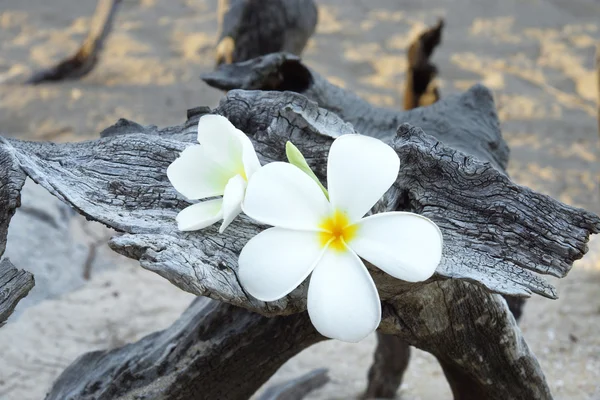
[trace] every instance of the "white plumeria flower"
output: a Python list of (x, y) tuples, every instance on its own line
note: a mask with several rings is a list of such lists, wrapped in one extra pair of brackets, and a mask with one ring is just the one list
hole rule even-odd
[(223, 116), (209, 114), (201, 117), (198, 124), (198, 144), (187, 147), (175, 161), (167, 168), (167, 175), (174, 188), (188, 199), (195, 200), (222, 195), (223, 197), (193, 204), (180, 212), (176, 218), (179, 230), (188, 231), (202, 229), (223, 219), (219, 230), (221, 234), (240, 212), (248, 180), (261, 166), (252, 144), (248, 137), (234, 126)]
[(358, 342), (377, 328), (381, 318), (380, 299), (373, 281), (361, 258), (368, 261), (394, 277), (410, 282), (423, 281), (431, 277), (441, 260), (442, 250), (442, 234), (436, 224), (423, 216), (406, 212), (386, 212), (362, 218), (391, 186), (397, 178), (400, 161), (394, 150), (382, 141), (370, 137), (352, 134), (338, 137), (330, 147), (327, 175), (329, 199), (315, 181), (297, 167), (289, 163), (277, 162), (264, 166), (254, 175), (247, 188), (243, 209), (248, 216), (260, 222), (273, 226), (254, 237), (244, 247), (239, 258), (239, 275), (242, 286), (254, 297), (263, 301), (273, 301), (288, 295), (312, 273), (309, 284), (307, 307), (312, 324), (324, 336), (350, 342)]

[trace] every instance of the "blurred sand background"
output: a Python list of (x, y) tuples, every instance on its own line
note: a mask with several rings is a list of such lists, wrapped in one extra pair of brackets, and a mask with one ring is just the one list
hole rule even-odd
[[(406, 50), (411, 39), (440, 15), (446, 19), (443, 41), (433, 58), (441, 71), (442, 96), (462, 91), (478, 81), (494, 90), (504, 136), (512, 151), (509, 173), (515, 181), (576, 206), (600, 213), (599, 152), (596, 113), (597, 86), (594, 69), (595, 44), (600, 41), (600, 3), (593, 0), (406, 0), (318, 0), (320, 16), (318, 29), (305, 52), (304, 61), (335, 83), (348, 88), (377, 105), (401, 109)], [(101, 61), (94, 71), (82, 80), (29, 87), (0, 83), (0, 134), (33, 140), (74, 141), (96, 138), (99, 132), (123, 116), (139, 123), (166, 126), (184, 122), (186, 109), (201, 105), (216, 106), (222, 94), (204, 84), (197, 76), (213, 67), (212, 49), (216, 31), (216, 0), (125, 0)], [(58, 284), (51, 274), (40, 278), (31, 296), (0, 332), (0, 400), (41, 399), (59, 373), (77, 356), (88, 351), (118, 346), (170, 325), (193, 298), (152, 273), (100, 246), (90, 281), (78, 277), (67, 285)], [(528, 342), (538, 356), (556, 399), (583, 400), (600, 398), (600, 240), (593, 237), (587, 257), (578, 262), (565, 280), (554, 280), (561, 299), (554, 301), (534, 296), (527, 304), (521, 326)], [(0, 0), (0, 80), (49, 65), (74, 51), (87, 32), (87, 24), (95, 9), (95, 0)], [(329, 367), (331, 382), (311, 395), (311, 399), (354, 399), (364, 388), (375, 342), (373, 336), (357, 345), (330, 341), (314, 346), (285, 364), (267, 385), (289, 379), (319, 367)], [(441, 370), (431, 356), (416, 350), (398, 397), (407, 400), (452, 398)], [(77, 275), (82, 268), (82, 256), (58, 238), (35, 238), (35, 227), (27, 227), (32, 233), (24, 237), (10, 231), (8, 254), (18, 267), (25, 268), (45, 258), (35, 250), (37, 242), (56, 240), (56, 250), (72, 261), (52, 268), (72, 268)], [(40, 202), (52, 202), (34, 187), (28, 193)], [(20, 209), (12, 223), (27, 226), (27, 216)]]

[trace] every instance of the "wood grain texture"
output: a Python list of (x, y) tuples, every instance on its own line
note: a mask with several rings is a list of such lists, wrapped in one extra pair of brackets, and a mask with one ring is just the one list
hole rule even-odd
[[(391, 334), (438, 357), (443, 364), (457, 398), (468, 398), (464, 387), (476, 387), (479, 398), (551, 398), (544, 376), (501, 296), (489, 292), (525, 296), (535, 293), (555, 298), (554, 288), (533, 273), (565, 276), (574, 262), (585, 254), (589, 235), (600, 231), (600, 218), (515, 184), (493, 164), (482, 161), (483, 154), (497, 161), (506, 147), (500, 135), (490, 92), (480, 85), (459, 96), (448, 97), (433, 106), (401, 114), (395, 123), (402, 123), (394, 134), (377, 134), (397, 151), (402, 167), (397, 180), (373, 211), (408, 210), (428, 216), (440, 226), (445, 237), (444, 256), (435, 276), (427, 282), (412, 284), (396, 280), (378, 270), (370, 268), (384, 304), (384, 319), (380, 327), (382, 333)], [(57, 381), (51, 398), (80, 398), (84, 395), (94, 398), (133, 398), (144, 392), (148, 398), (203, 399), (239, 387), (240, 397), (257, 389), (285, 360), (321, 338), (316, 335), (305, 314), (306, 283), (278, 302), (264, 303), (246, 295), (237, 278), (237, 255), (247, 240), (264, 228), (243, 216), (237, 219), (223, 236), (213, 227), (197, 232), (178, 232), (174, 215), (188, 204), (170, 186), (164, 171), (184, 147), (195, 141), (197, 119), (209, 109), (198, 108), (190, 112), (188, 122), (168, 129), (145, 127), (123, 120), (103, 133), (103, 137), (89, 142), (57, 144), (3, 139), (0, 148), (11, 155), (27, 175), (86, 216), (125, 234), (111, 239), (112, 249), (138, 261), (186, 291), (223, 302), (200, 300), (158, 340), (156, 334), (112, 352), (82, 357)], [(263, 163), (284, 159), (286, 140), (293, 140), (320, 178), (324, 178), (327, 152), (334, 137), (356, 131), (354, 125), (299, 93), (233, 90), (213, 112), (223, 115), (250, 137)], [(195, 321), (220, 328), (206, 338), (226, 345), (226, 350), (214, 354), (212, 346), (199, 346), (190, 357), (188, 348), (172, 353), (181, 344), (202, 340), (190, 333), (190, 342), (172, 337), (179, 332), (194, 332)], [(429, 125), (429, 132), (402, 122), (442, 120), (446, 117), (452, 121), (450, 133), (443, 126)], [(478, 149), (481, 159), (455, 149), (440, 138), (462, 141), (462, 147)], [(146, 368), (140, 357), (154, 352), (169, 359)], [(264, 369), (249, 376), (239, 372), (261, 364)], [(97, 377), (109, 374), (116, 378), (99, 383)], [(204, 373), (161, 373), (177, 369)], [(159, 384), (152, 376), (170, 376)]]
[(0, 328), (12, 313), (20, 300), (25, 297), (35, 284), (33, 275), (27, 271), (19, 270), (13, 266), (9, 259), (5, 258), (0, 261)]

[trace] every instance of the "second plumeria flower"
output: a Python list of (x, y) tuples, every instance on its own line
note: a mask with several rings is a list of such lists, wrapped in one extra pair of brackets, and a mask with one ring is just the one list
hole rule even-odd
[(229, 120), (222, 116), (209, 114), (201, 117), (198, 126), (198, 144), (187, 147), (175, 161), (167, 168), (167, 176), (176, 190), (190, 200), (198, 200), (218, 196), (223, 197), (196, 203), (182, 210), (176, 217), (178, 228), (183, 231), (189, 231), (201, 229), (223, 220), (219, 230), (221, 234), (241, 211), (241, 204), (244, 198), (248, 180), (261, 166), (251, 141), (244, 133), (233, 126)]
[(365, 136), (352, 134), (342, 136), (334, 141), (329, 152), (327, 171), (327, 189), (321, 187), (305, 172), (293, 164), (277, 162), (262, 167), (253, 177), (248, 186), (243, 206), (244, 212), (251, 218), (274, 227), (261, 232), (247, 243), (239, 256), (239, 272), (241, 284), (253, 296), (262, 301), (274, 301), (287, 295), (311, 274), (308, 291), (307, 308), (312, 323), (321, 334), (328, 337), (350, 342), (360, 341), (377, 328), (381, 318), (381, 307), (377, 289), (361, 257), (394, 277), (410, 282), (423, 281), (432, 276), (441, 259), (442, 251), (442, 235), (437, 225), (425, 217), (407, 212), (388, 212), (362, 218), (391, 186), (397, 178), (400, 161), (395, 151), (382, 141)]

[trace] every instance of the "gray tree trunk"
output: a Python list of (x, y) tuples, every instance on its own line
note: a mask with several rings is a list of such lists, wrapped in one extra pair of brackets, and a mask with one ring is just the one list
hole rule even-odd
[[(184, 147), (195, 141), (198, 117), (209, 111), (223, 115), (250, 137), (263, 163), (285, 159), (285, 142), (291, 139), (303, 153), (321, 180), (324, 176), (329, 145), (334, 137), (356, 131), (354, 126), (296, 92), (231, 91), (215, 110), (192, 109), (186, 124), (164, 129), (122, 121), (104, 131), (101, 139), (86, 142), (55, 144), (0, 138), (1, 176), (28, 176), (87, 217), (123, 233), (110, 241), (112, 250), (138, 260), (143, 267), (156, 272), (184, 290), (219, 301), (198, 300), (171, 328), (119, 349), (80, 357), (57, 381), (48, 398), (102, 398), (193, 399), (214, 398), (215, 393), (230, 393), (232, 398), (242, 398), (257, 389), (288, 358), (320, 339), (306, 317), (306, 283), (277, 302), (264, 303), (245, 294), (237, 278), (237, 256), (246, 241), (264, 228), (243, 216), (235, 220), (224, 235), (217, 235), (217, 226), (194, 232), (179, 232), (173, 218), (188, 204), (171, 186), (164, 171)], [(490, 91), (479, 85), (459, 96), (450, 96), (429, 107), (396, 114), (391, 121), (373, 120), (377, 115), (391, 118), (391, 112), (370, 115), (371, 126), (362, 121), (364, 132), (384, 139), (396, 150), (402, 165), (397, 181), (372, 211), (406, 210), (425, 215), (437, 223), (445, 236), (443, 259), (433, 278), (424, 283), (401, 282), (369, 266), (383, 303), (383, 319), (379, 330), (435, 355), (443, 365), (457, 399), (470, 399), (474, 389), (478, 399), (551, 399), (543, 374), (500, 294), (524, 297), (534, 293), (555, 299), (556, 290), (537, 274), (565, 277), (574, 262), (585, 254), (589, 235), (600, 231), (600, 218), (513, 183), (501, 170), (507, 162), (507, 147), (501, 137)], [(425, 125), (426, 132), (403, 122)], [(209, 331), (196, 328), (199, 320)], [(396, 131), (382, 127), (400, 125)], [(456, 148), (470, 149), (471, 156)], [(347, 98), (339, 102), (353, 107)]]

